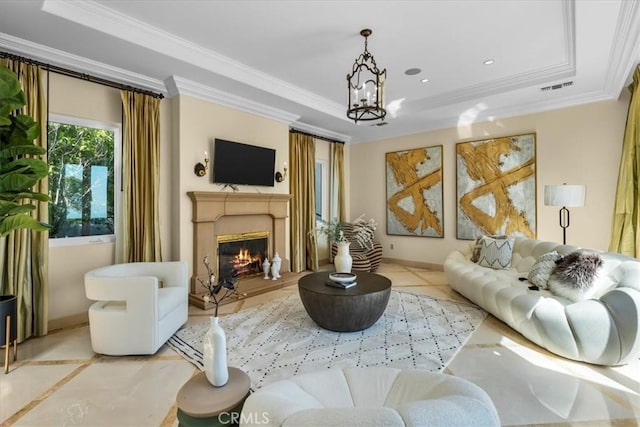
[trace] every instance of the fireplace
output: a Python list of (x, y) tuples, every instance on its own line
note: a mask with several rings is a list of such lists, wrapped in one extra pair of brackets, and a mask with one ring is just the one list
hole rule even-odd
[[(287, 194), (269, 193), (205, 192), (187, 192), (193, 203), (192, 217), (193, 227), (193, 273), (189, 298), (190, 303), (202, 309), (209, 309), (213, 305), (204, 300), (205, 290), (200, 284), (200, 280), (206, 280), (208, 274), (202, 260), (206, 257), (219, 262), (212, 262), (217, 278), (221, 277), (218, 266), (220, 261), (219, 242), (223, 243), (223, 258), (221, 266), (228, 265), (229, 261), (236, 262), (238, 270), (244, 274), (247, 267), (246, 275), (240, 277), (237, 283), (239, 293), (247, 297), (282, 287), (296, 279), (289, 277), (289, 266), (286, 222), (291, 196)], [(280, 273), (284, 276), (276, 280), (265, 280), (257, 275), (266, 256), (270, 260), (277, 252), (282, 259)], [(267, 247), (263, 249), (244, 248), (254, 253), (253, 258), (261, 258), (247, 262), (234, 259), (244, 257), (240, 252), (240, 248), (235, 247), (238, 235), (253, 245), (259, 235)], [(232, 247), (228, 254), (224, 248), (226, 242)], [(248, 264), (241, 268), (244, 263)]]
[(247, 233), (223, 235), (217, 235), (218, 272), (221, 279), (231, 274), (239, 278), (254, 276), (262, 274), (262, 264), (264, 260), (269, 258), (269, 232), (256, 232), (252, 233)]

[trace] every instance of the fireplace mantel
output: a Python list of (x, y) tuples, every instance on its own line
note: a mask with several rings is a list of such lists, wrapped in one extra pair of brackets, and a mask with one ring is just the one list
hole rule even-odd
[[(289, 261), (286, 257), (286, 219), (288, 215), (288, 206), (291, 194), (219, 192), (187, 192), (192, 202), (193, 242), (193, 275), (191, 281), (190, 301), (200, 308), (211, 308), (203, 302), (204, 288), (198, 283), (198, 278), (205, 280), (208, 275), (202, 261), (205, 256), (215, 257), (216, 237), (222, 234), (231, 234), (239, 232), (266, 231), (270, 232), (270, 257), (278, 252), (282, 260), (281, 272), (289, 272)], [(239, 291), (249, 296), (283, 286), (278, 280), (274, 281), (258, 278), (241, 280), (238, 285)]]

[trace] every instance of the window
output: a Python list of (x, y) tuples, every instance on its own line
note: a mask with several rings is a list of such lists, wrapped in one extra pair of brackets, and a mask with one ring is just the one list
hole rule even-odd
[(326, 160), (315, 160), (315, 215), (316, 221), (324, 220), (327, 218), (328, 200), (328, 196), (326, 191), (328, 176), (326, 172), (326, 168), (327, 164)]
[(49, 194), (51, 198), (49, 208), (49, 222), (52, 226), (50, 233), (51, 242), (55, 244), (76, 244), (115, 241), (116, 215), (116, 191), (119, 187), (120, 165), (119, 159), (120, 147), (120, 127), (103, 123), (61, 116), (51, 116), (48, 127)]
[(317, 160), (315, 163), (315, 215), (316, 221), (323, 219), (323, 202), (323, 164)]

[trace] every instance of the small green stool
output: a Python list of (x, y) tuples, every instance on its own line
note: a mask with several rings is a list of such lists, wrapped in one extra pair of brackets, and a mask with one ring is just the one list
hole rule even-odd
[(178, 408), (177, 417), (180, 427), (195, 427), (206, 426), (210, 427), (233, 426), (238, 425), (242, 408), (245, 400), (250, 393), (250, 377), (240, 369), (229, 367), (229, 381), (223, 387), (214, 387), (207, 380), (204, 372), (199, 373), (186, 382), (179, 391), (176, 399)]

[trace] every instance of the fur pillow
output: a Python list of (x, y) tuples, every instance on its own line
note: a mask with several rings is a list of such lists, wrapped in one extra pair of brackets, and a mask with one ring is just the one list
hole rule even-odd
[(550, 277), (548, 283), (550, 291), (557, 295), (565, 297), (573, 301), (579, 301), (584, 300), (597, 274), (598, 269), (602, 266), (603, 262), (601, 257), (597, 253), (589, 252), (572, 252), (557, 262), (557, 264)]
[(556, 251), (552, 251), (547, 253), (546, 253), (539, 257), (534, 264), (531, 269), (528, 276), (528, 281), (532, 284), (537, 286), (541, 289), (548, 289), (548, 280), (551, 274), (556, 267), (556, 263), (564, 257)]

